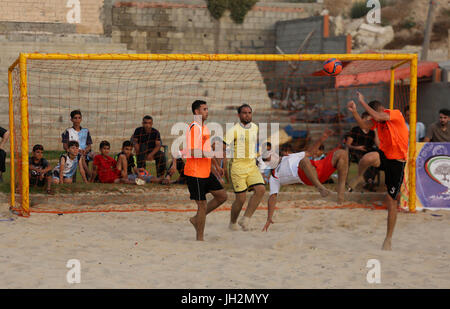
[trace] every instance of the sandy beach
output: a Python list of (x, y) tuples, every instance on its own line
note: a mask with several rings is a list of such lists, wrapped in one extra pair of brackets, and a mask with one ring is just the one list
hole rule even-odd
[[(275, 288), (450, 288), (450, 213), (443, 211), (433, 212), (399, 213), (393, 240), (393, 251), (388, 252), (380, 250), (386, 229), (386, 211), (366, 209), (320, 209), (325, 203), (316, 200), (302, 203), (316, 205), (315, 209), (302, 209), (299, 201), (281, 201), (269, 232), (260, 232), (266, 220), (266, 209), (257, 210), (253, 218), (251, 232), (228, 230), (229, 211), (219, 210), (206, 217), (205, 242), (195, 242), (194, 230), (187, 220), (194, 212), (154, 212), (59, 214), (33, 213), (30, 218), (17, 217), (8, 211), (7, 195), (2, 195), (0, 201), (0, 288), (206, 288)], [(66, 262), (71, 259), (78, 259), (81, 264), (81, 284), (68, 284)], [(381, 284), (369, 284), (366, 279), (369, 270), (366, 266), (369, 259), (379, 259), (381, 268)], [(184, 209), (194, 203), (187, 200), (171, 203), (170, 208)], [(231, 207), (232, 198), (223, 207)], [(281, 192), (286, 197), (291, 193)], [(265, 197), (263, 206), (267, 206)]]

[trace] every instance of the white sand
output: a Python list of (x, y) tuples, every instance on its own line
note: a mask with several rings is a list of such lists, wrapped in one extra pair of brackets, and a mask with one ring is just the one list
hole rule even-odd
[[(216, 211), (207, 217), (205, 242), (196, 242), (194, 230), (187, 220), (194, 213), (137, 212), (133, 213), (53, 214), (34, 214), (29, 218), (14, 217), (14, 222), (0, 221), (0, 284), (0, 288), (450, 288), (450, 212), (435, 212), (443, 217), (431, 216), (431, 212), (412, 214), (399, 214), (391, 252), (380, 251), (386, 228), (386, 211), (361, 209), (315, 210), (290, 209), (277, 210), (274, 224), (267, 233), (261, 231), (266, 219), (266, 210), (258, 210), (251, 221), (251, 232), (228, 230), (229, 211)], [(71, 284), (66, 282), (66, 264), (69, 259), (78, 259), (81, 263), (81, 284)], [(378, 259), (381, 264), (381, 284), (368, 284), (366, 280), (368, 270), (366, 266), (368, 259)], [(0, 220), (11, 216), (4, 201), (0, 206)], [(186, 208), (187, 203), (180, 203), (179, 208)], [(282, 202), (279, 206), (286, 206), (288, 202)]]

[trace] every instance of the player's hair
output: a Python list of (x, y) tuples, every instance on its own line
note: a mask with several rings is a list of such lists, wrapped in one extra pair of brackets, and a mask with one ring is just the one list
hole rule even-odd
[(150, 115), (146, 115), (144, 116), (142, 121), (149, 120), (153, 120), (153, 119)]
[(238, 107), (237, 112), (238, 110), (238, 114), (240, 114), (243, 108), (247, 107), (250, 108), (251, 112), (252, 110), (252, 109), (250, 105), (246, 104), (242, 104), (242, 105)]
[(124, 141), (122, 145), (122, 148), (128, 147), (132, 147), (132, 145), (131, 141), (127, 140), (128, 141)]
[(78, 141), (69, 141), (68, 144), (68, 148), (73, 147), (71, 146), (76, 146), (78, 149), (79, 145)]
[(195, 110), (199, 109), (201, 105), (206, 105), (207, 103), (206, 101), (200, 100), (195, 100), (192, 104), (192, 111), (195, 116)]
[(439, 111), (440, 114), (444, 114), (446, 116), (450, 117), (450, 110), (445, 108), (444, 108), (440, 110)]
[(409, 104), (408, 106), (406, 106), (404, 111), (405, 113), (410, 110)]
[(363, 118), (363, 119), (371, 115), (369, 113), (365, 111), (365, 112), (362, 113), (361, 118)]
[(107, 146), (108, 147), (110, 147), (110, 143), (107, 141), (101, 141), (99, 148), (100, 150)]
[(35, 146), (34, 144), (32, 151), (34, 152), (38, 150), (44, 151), (44, 149), (42, 145), (38, 144), (36, 144)]
[(319, 147), (319, 150), (324, 151), (325, 148), (323, 144), (322, 143)]
[(377, 100), (372, 100), (374, 101), (369, 102), (368, 106), (369, 104), (369, 108), (370, 107), (374, 110), (376, 111), (381, 105), (381, 107), (383, 106), (381, 102)]
[(70, 114), (72, 120), (76, 115), (80, 115), (81, 118), (82, 116), (81, 111), (79, 110), (73, 110)]

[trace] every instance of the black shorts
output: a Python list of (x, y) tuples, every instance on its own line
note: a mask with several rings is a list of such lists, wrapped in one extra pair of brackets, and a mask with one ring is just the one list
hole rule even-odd
[(201, 200), (206, 200), (206, 193), (213, 191), (224, 189), (220, 183), (214, 175), (211, 172), (208, 178), (201, 178), (186, 176), (187, 183), (190, 194), (190, 199), (198, 201)]
[(379, 169), (385, 171), (385, 182), (387, 189), (388, 193), (392, 199), (396, 200), (398, 195), (400, 191), (404, 176), (404, 171), (406, 162), (402, 162), (395, 160), (387, 159), (385, 155), (381, 150), (377, 150), (380, 156), (380, 164)]

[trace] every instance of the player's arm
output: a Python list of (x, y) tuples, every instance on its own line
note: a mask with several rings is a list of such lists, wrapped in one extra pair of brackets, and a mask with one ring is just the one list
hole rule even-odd
[(369, 130), (373, 127), (373, 124), (371, 120), (364, 120), (362, 119), (357, 111), (355, 102), (353, 100), (349, 102), (348, 101), (347, 107), (349, 111), (350, 111), (357, 122), (359, 127), (362, 129)]
[(377, 130), (375, 128), (374, 132), (375, 132), (374, 142), (377, 148), (378, 147), (379, 149), (380, 143), (380, 142)]
[(329, 136), (333, 135), (334, 132), (330, 129), (326, 129), (322, 134), (321, 137), (307, 148), (306, 153), (305, 151), (307, 157), (314, 155), (318, 150), (321, 144), (327, 140)]
[[(366, 103), (363, 95), (359, 92), (357, 92), (359, 102), (363, 107), (370, 115), (374, 120), (379, 122), (384, 121), (389, 121), (390, 119), (390, 115), (386, 113), (382, 112), (378, 112), (374, 110)], [(372, 124), (371, 122), (371, 126), (372, 128)]]

